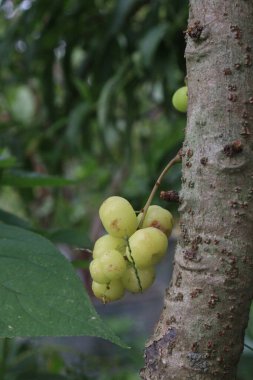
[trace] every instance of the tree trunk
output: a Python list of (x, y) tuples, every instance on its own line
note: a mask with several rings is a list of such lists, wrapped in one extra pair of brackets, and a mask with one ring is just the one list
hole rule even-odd
[(253, 294), (253, 146), (252, 138), (253, 104), (253, 2), (249, 0), (234, 1), (222, 0), (191, 0), (186, 52), (189, 98), (187, 127), (183, 150), (181, 203), (180, 212), (181, 237), (177, 247), (172, 281), (166, 293), (164, 308), (153, 336), (147, 344), (145, 351), (145, 366), (141, 372), (142, 379), (177, 380), (193, 379), (204, 380), (226, 379), (231, 380), (236, 379), (236, 367), (243, 348), (244, 331), (247, 324), (250, 304)]

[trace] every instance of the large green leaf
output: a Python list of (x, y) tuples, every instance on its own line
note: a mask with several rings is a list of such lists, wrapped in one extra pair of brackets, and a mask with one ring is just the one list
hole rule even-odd
[(165, 35), (168, 29), (168, 25), (167, 23), (163, 23), (157, 26), (156, 26), (147, 32), (147, 33), (139, 43), (141, 52), (143, 57), (143, 61), (146, 66), (149, 66), (151, 63), (157, 48), (159, 44)]
[(113, 34), (117, 33), (122, 27), (126, 21), (129, 15), (136, 5), (143, 3), (143, 1), (139, 0), (129, 0), (127, 1), (123, 0), (119, 0), (116, 2), (116, 6), (114, 16), (112, 23), (111, 30), (110, 28), (110, 33)]
[(0, 336), (4, 337), (27, 336), (80, 336), (85, 335), (102, 337), (122, 346), (125, 346), (120, 340), (100, 318), (91, 304), (82, 284), (71, 265), (48, 240), (30, 231), (1, 223), (0, 228), (0, 261), (1, 265), (0, 280), (0, 300), (1, 304), (0, 327)]
[(8, 224), (20, 227), (27, 229), (31, 229), (32, 227), (29, 222), (13, 214), (2, 209), (0, 209), (0, 221), (5, 223)]
[(67, 378), (65, 376), (56, 374), (48, 373), (39, 373), (41, 374), (31, 372), (27, 372), (22, 374), (17, 377), (17, 380), (67, 380)]
[(55, 243), (63, 243), (67, 244), (71, 246), (80, 247), (90, 247), (90, 242), (87, 236), (84, 232), (77, 229), (71, 228), (58, 229), (50, 231), (51, 230), (45, 230), (34, 228), (33, 227), (30, 222), (17, 216), (14, 214), (4, 210), (0, 208), (0, 221), (6, 224), (15, 226), (31, 230), (45, 237)]
[(123, 86), (124, 82), (123, 81), (124, 75), (126, 71), (129, 66), (129, 60), (126, 60), (124, 63), (112, 77), (107, 81), (102, 89), (100, 96), (98, 100), (98, 106), (97, 111), (98, 115), (98, 119), (100, 126), (106, 127), (108, 119), (108, 116), (112, 102), (113, 97), (119, 89), (120, 86)]
[(76, 181), (63, 178), (54, 176), (46, 175), (39, 173), (31, 172), (27, 172), (19, 170), (14, 170), (10, 171), (7, 171), (3, 173), (1, 180), (1, 185), (5, 185), (19, 187), (26, 187), (47, 186), (51, 186), (56, 187), (61, 186), (72, 185), (76, 183)]
[(71, 246), (80, 247), (88, 247), (90, 246), (90, 242), (87, 237), (87, 234), (76, 229), (72, 228), (67, 228), (63, 229), (60, 229), (52, 231), (43, 231), (42, 235), (43, 233), (47, 238), (56, 243), (63, 243), (67, 244)]

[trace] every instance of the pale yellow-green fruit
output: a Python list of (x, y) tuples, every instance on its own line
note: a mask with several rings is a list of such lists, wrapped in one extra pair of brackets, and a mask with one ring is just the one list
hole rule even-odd
[(135, 263), (136, 267), (141, 268), (146, 268), (156, 264), (162, 259), (166, 252), (168, 247), (168, 240), (166, 236), (163, 232), (156, 228), (152, 227), (148, 227), (136, 231), (129, 239), (129, 246), (126, 250), (126, 254), (129, 261)]
[(179, 88), (174, 94), (172, 98), (172, 103), (176, 110), (180, 111), (181, 112), (187, 112), (188, 100), (188, 87), (186, 86), (182, 86), (184, 87)]
[(107, 278), (110, 280), (113, 280), (120, 279), (123, 275), (126, 269), (126, 260), (125, 260), (120, 252), (116, 250), (106, 251), (99, 259), (96, 259), (100, 261), (100, 262), (102, 270)]
[(109, 282), (110, 280), (106, 275), (106, 274), (99, 258), (92, 260), (89, 267), (91, 277), (95, 282), (105, 284)]
[(104, 303), (106, 303), (114, 301), (121, 299), (124, 295), (125, 291), (125, 289), (121, 281), (119, 280), (114, 280), (107, 284), (100, 284), (94, 281), (92, 283), (92, 288), (94, 295)]
[(117, 196), (111, 196), (104, 201), (101, 206), (99, 210), (99, 215), (103, 225), (106, 231), (111, 235), (115, 237), (124, 238), (130, 237), (137, 229), (137, 218), (134, 210), (130, 203), (124, 198)]
[[(138, 293), (143, 291), (150, 287), (154, 281), (155, 277), (155, 271), (154, 267), (149, 267), (141, 269), (139, 268), (135, 268), (131, 265), (128, 265), (127, 269), (124, 274), (122, 278), (122, 282), (126, 290), (133, 293)], [(138, 278), (139, 276), (139, 280), (138, 282)], [(137, 275), (136, 273), (137, 270)]]
[[(165, 233), (165, 235), (169, 237), (171, 233), (173, 226), (173, 218), (171, 213), (167, 210), (157, 205), (151, 205), (148, 209), (144, 220), (141, 227), (139, 228), (154, 227), (160, 229), (161, 231)], [(140, 223), (143, 213), (140, 213), (137, 218), (139, 223)]]
[(123, 254), (125, 253), (126, 245), (126, 240), (119, 238), (114, 237), (108, 234), (106, 234), (99, 238), (95, 243), (93, 250), (93, 258), (98, 258), (106, 252), (110, 250), (116, 249), (117, 250)]

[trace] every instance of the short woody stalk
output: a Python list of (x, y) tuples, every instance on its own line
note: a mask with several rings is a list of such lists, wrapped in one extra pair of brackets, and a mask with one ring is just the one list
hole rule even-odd
[(142, 216), (138, 226), (138, 228), (141, 228), (143, 224), (148, 209), (151, 204), (156, 192), (160, 186), (162, 180), (169, 170), (171, 168), (177, 163), (180, 163), (181, 161), (181, 150), (180, 150), (175, 157), (171, 160), (169, 162), (165, 167), (159, 176), (156, 182), (142, 211)]

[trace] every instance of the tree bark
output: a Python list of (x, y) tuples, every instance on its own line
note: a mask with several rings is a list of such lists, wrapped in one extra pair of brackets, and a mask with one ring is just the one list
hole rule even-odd
[(246, 327), (253, 293), (253, 137), (253, 2), (249, 0), (191, 0), (187, 37), (186, 56), (189, 98), (187, 127), (183, 150), (182, 171), (182, 182), (180, 214), (181, 237), (177, 247), (172, 281), (166, 292), (163, 312), (152, 337), (145, 347), (145, 366), (141, 371), (142, 379), (177, 380), (193, 379), (204, 380), (226, 379), (231, 380), (236, 379), (236, 367), (243, 348), (244, 331)]

